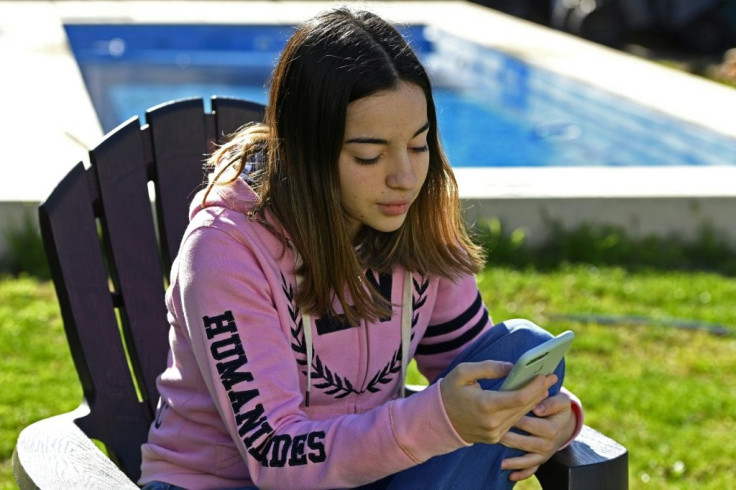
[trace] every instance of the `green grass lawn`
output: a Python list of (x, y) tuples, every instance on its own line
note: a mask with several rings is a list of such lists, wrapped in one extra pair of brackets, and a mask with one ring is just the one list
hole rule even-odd
[[(566, 385), (583, 400), (588, 424), (612, 437), (630, 449), (630, 488), (719, 489), (736, 488), (736, 357), (736, 281), (715, 274), (670, 272), (627, 272), (623, 269), (568, 266), (549, 272), (490, 269), (479, 277), (484, 299), (495, 321), (525, 316), (556, 333), (570, 328), (578, 335), (567, 357), (568, 371)], [(34, 420), (75, 408), (82, 393), (71, 361), (51, 283), (27, 279), (0, 279), (0, 357), (3, 367), (0, 373), (0, 488), (14, 488), (10, 459), (19, 429)], [(730, 335), (715, 335), (706, 331), (677, 328), (673, 320), (687, 320), (698, 326), (720, 325), (730, 328)], [(600, 315), (604, 320), (621, 319), (607, 324), (577, 321), (572, 315)], [(521, 484), (522, 489), (539, 488), (535, 482)]]

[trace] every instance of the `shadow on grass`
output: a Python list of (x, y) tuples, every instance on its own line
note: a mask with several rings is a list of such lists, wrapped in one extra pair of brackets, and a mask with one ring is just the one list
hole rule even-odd
[(477, 242), (488, 252), (489, 264), (523, 268), (531, 267), (542, 270), (554, 269), (563, 264), (580, 263), (598, 266), (619, 266), (633, 271), (646, 269), (690, 271), (708, 271), (727, 276), (736, 276), (736, 248), (710, 225), (704, 224), (694, 240), (687, 241), (678, 236), (650, 236), (639, 238), (632, 237), (623, 227), (611, 225), (597, 225), (585, 224), (575, 228), (566, 229), (559, 223), (546, 218), (547, 238), (542, 244), (530, 246), (522, 229), (508, 230), (496, 218), (480, 222), (472, 230)]
[(25, 274), (41, 279), (50, 279), (50, 271), (41, 236), (36, 222), (32, 216), (31, 211), (27, 210), (20, 222), (8, 224), (3, 231), (3, 237), (7, 247), (7, 251), (0, 259), (0, 274), (8, 274), (14, 276)]

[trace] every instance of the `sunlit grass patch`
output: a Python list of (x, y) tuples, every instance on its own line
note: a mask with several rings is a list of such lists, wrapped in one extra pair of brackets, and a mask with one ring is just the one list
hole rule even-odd
[[(736, 280), (711, 273), (646, 271), (632, 272), (616, 267), (580, 266), (564, 266), (544, 272), (530, 268), (524, 271), (493, 266), (479, 276), (483, 298), (496, 322), (517, 317), (528, 318), (555, 333), (568, 329), (576, 331), (576, 339), (568, 355), (566, 385), (582, 399), (586, 410), (586, 423), (625, 445), (630, 453), (630, 480), (632, 489), (713, 489), (736, 488), (736, 476), (733, 471), (736, 448), (736, 337)], [(52, 284), (27, 278), (13, 279), (0, 279), (0, 355), (4, 362), (0, 377), (0, 489), (15, 488), (9, 461), (18, 432), (32, 421), (75, 408), (82, 396), (63, 330)], [(730, 335), (715, 335), (702, 328), (714, 325), (723, 326)], [(519, 489), (539, 488), (537, 482), (524, 482)]]

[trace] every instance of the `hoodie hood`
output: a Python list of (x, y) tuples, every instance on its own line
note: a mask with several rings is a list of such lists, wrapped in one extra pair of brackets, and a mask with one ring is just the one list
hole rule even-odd
[[(192, 220), (195, 214), (205, 207), (214, 206), (222, 207), (236, 211), (247, 215), (254, 210), (258, 202), (259, 197), (255, 191), (247, 181), (245, 176), (242, 175), (233, 181), (228, 183), (218, 183), (213, 186), (206, 198), (206, 202), (203, 202), (207, 190), (202, 190), (197, 193), (190, 205), (189, 212), (189, 219)], [(227, 182), (227, 173), (220, 177), (223, 182)], [(210, 179), (216, 174), (210, 175)]]

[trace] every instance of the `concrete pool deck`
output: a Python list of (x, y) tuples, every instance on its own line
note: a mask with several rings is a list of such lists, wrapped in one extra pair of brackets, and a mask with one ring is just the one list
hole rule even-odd
[[(74, 164), (86, 160), (86, 150), (99, 142), (102, 132), (64, 32), (64, 21), (108, 22), (296, 23), (332, 4), (328, 2), (244, 1), (128, 1), (0, 1), (0, 56), (6, 69), (0, 80), (5, 106), (0, 129), (2, 151), (0, 189), (0, 256), (3, 252), (5, 230), (18, 224), (24, 212), (35, 216), (35, 208)], [(468, 203), (468, 216), (472, 221), (484, 216), (498, 216), (508, 228), (526, 228), (531, 243), (545, 239), (544, 215), (570, 227), (585, 222), (620, 225), (639, 235), (676, 233), (692, 238), (704, 223), (712, 224), (736, 245), (736, 161), (733, 166), (708, 167), (530, 168), (458, 168), (456, 172), (462, 196)], [(687, 121), (736, 138), (736, 90), (670, 69), (463, 1), (418, 1), (370, 2), (362, 3), (392, 20), (440, 26), (445, 31), (510, 54), (528, 62), (603, 89)]]

